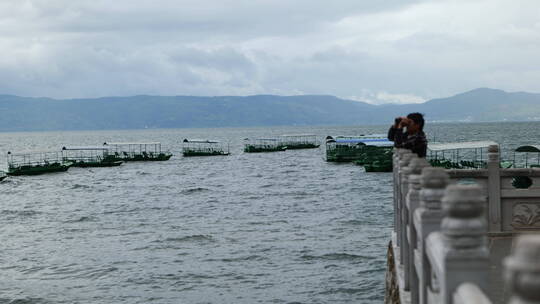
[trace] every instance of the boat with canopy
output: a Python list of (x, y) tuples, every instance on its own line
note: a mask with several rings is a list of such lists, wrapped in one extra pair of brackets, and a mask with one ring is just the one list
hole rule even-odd
[(105, 142), (103, 146), (109, 149), (109, 154), (113, 156), (117, 161), (164, 161), (169, 160), (172, 156), (171, 152), (166, 151), (162, 151), (162, 147), (160, 142), (131, 142), (121, 143), (115, 142), (109, 143)]
[(227, 150), (221, 142), (215, 140), (199, 139), (183, 139), (183, 156), (187, 157), (198, 156), (214, 156), (229, 155), (229, 147), (227, 144)]
[[(487, 167), (487, 151), (489, 146), (498, 144), (492, 141), (470, 141), (466, 142), (442, 143), (429, 143), (427, 148), (428, 148), (427, 158), (431, 165), (435, 167), (442, 167), (448, 169), (482, 169)], [(510, 167), (512, 163), (506, 162), (502, 162), (500, 167)]]
[(318, 148), (320, 145), (317, 139), (317, 136), (312, 134), (293, 134), (291, 135), (282, 135), (280, 139), (281, 139), (281, 145), (286, 147), (286, 149), (309, 149)]
[[(540, 168), (540, 145), (523, 145), (515, 149), (513, 155), (513, 160), (512, 160), (514, 168), (521, 168), (536, 169)], [(533, 184), (533, 180), (527, 176), (514, 176), (511, 182), (514, 187), (518, 189), (527, 189)]]
[[(378, 147), (382, 149), (387, 149), (391, 150), (393, 143), (387, 139), (386, 135), (378, 134), (373, 134), (371, 135), (349, 136), (336, 136), (338, 137), (327, 136), (326, 141), (326, 160), (330, 162), (345, 162), (360, 161), (364, 158), (366, 151), (365, 146)], [(372, 147), (367, 149), (373, 149)]]
[(276, 138), (260, 138), (252, 139), (246, 138), (244, 146), (244, 152), (249, 153), (272, 152), (284, 151), (288, 148), (282, 145), (280, 140)]
[(377, 145), (377, 141), (373, 144), (367, 144), (363, 149), (363, 151), (360, 155), (359, 159), (353, 162), (358, 165), (363, 166), (366, 172), (392, 172), (393, 168), (392, 158), (393, 154), (393, 146), (385, 145)]
[(525, 145), (519, 147), (514, 150), (513, 161), (514, 167), (519, 168), (540, 168), (540, 145)]
[(65, 147), (65, 145), (62, 149), (63, 156), (63, 160), (73, 162), (72, 166), (77, 167), (110, 167), (122, 165), (123, 161), (117, 159), (113, 154), (109, 154), (109, 148), (105, 147)]
[(73, 162), (64, 160), (61, 151), (32, 151), (30, 152), (21, 152), (17, 153), (7, 152), (7, 160), (8, 168), (7, 175), (34, 175), (57, 172), (63, 172), (68, 170), (73, 164)]

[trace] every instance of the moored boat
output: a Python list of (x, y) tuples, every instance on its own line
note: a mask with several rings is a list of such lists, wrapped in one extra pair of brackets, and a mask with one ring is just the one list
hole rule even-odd
[(73, 162), (72, 166), (77, 167), (110, 167), (122, 165), (123, 161), (119, 160), (113, 155), (109, 154), (109, 149), (105, 147), (62, 147), (62, 156), (64, 161), (68, 161)]
[(2, 181), (7, 178), (7, 174), (3, 171), (0, 171), (0, 181)]
[(225, 156), (230, 154), (229, 147), (225, 148), (221, 142), (215, 140), (199, 139), (183, 139), (183, 156), (187, 157), (198, 156)]
[(512, 162), (515, 168), (540, 168), (540, 145), (525, 145), (519, 147), (514, 150), (513, 160)]
[(376, 135), (346, 136), (336, 136), (338, 137), (327, 136), (326, 141), (326, 160), (330, 162), (349, 162), (360, 161), (362, 165), (366, 152), (370, 151), (368, 147), (372, 146), (375, 147), (390, 148), (394, 145), (383, 135)]
[(355, 164), (363, 166), (366, 172), (392, 172), (393, 168), (392, 158), (393, 152), (393, 148), (385, 143), (382, 143), (382, 145), (373, 144), (367, 145), (364, 148), (360, 158), (354, 162)]
[(260, 138), (252, 139), (246, 138), (244, 146), (244, 152), (249, 153), (273, 152), (285, 151), (287, 148), (286, 146), (282, 145), (280, 140), (276, 138)]
[[(435, 167), (441, 167), (447, 169), (482, 169), (487, 167), (487, 154), (489, 146), (498, 145), (496, 142), (490, 141), (467, 141), (469, 142), (432, 143), (428, 143), (427, 152), (427, 158), (431, 165)], [(512, 166), (507, 162), (502, 162), (500, 166), (507, 167)]]
[(317, 136), (312, 134), (296, 134), (292, 135), (281, 135), (281, 145), (287, 148), (288, 150), (293, 149), (309, 149), (318, 148), (320, 145), (317, 139)]
[(162, 151), (162, 147), (160, 142), (144, 142), (122, 143), (109, 143), (105, 142), (103, 146), (109, 149), (109, 153), (110, 157), (118, 161), (164, 161), (168, 160), (172, 157), (172, 153), (166, 151)]
[(31, 152), (17, 153), (7, 152), (8, 171), (5, 174), (14, 176), (25, 175), (36, 175), (57, 172), (66, 172), (73, 164), (73, 162), (63, 160), (61, 151), (46, 151), (44, 152)]

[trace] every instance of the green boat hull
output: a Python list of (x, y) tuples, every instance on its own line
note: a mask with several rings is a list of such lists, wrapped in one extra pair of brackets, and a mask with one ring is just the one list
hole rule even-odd
[(321, 145), (313, 144), (287, 144), (286, 147), (287, 150), (305, 149), (314, 149), (319, 147)]
[(190, 151), (188, 152), (183, 152), (183, 156), (185, 157), (189, 157), (208, 156), (226, 156), (230, 154), (226, 152), (215, 151), (213, 152), (198, 152)]
[(363, 147), (342, 147), (326, 151), (326, 161), (331, 162), (352, 162), (358, 160), (362, 158), (363, 151)]
[(32, 175), (37, 175), (49, 173), (61, 172), (65, 172), (70, 168), (72, 164), (53, 163), (48, 165), (28, 166), (23, 166), (16, 168), (9, 168), (6, 174), (11, 176)]
[(244, 152), (247, 153), (256, 153), (273, 152), (277, 152), (284, 151), (288, 148), (283, 146), (282, 146), (263, 148), (251, 146), (247, 146), (244, 148)]
[(326, 161), (329, 162), (351, 162), (356, 160), (358, 158), (356, 157), (349, 157), (341, 156), (337, 155), (339, 156), (327, 156)]
[(364, 168), (366, 172), (392, 172), (393, 170), (392, 164), (370, 164), (368, 165), (364, 165)]
[(111, 161), (91, 162), (86, 162), (82, 161), (80, 162), (76, 162), (71, 166), (76, 167), (80, 167), (84, 168), (89, 167), (112, 167), (119, 166), (124, 162), (122, 161)]
[(165, 161), (169, 160), (172, 156), (172, 154), (168, 153), (163, 153), (156, 155), (148, 154), (144, 155), (142, 154), (138, 154), (130, 156), (121, 155), (121, 154), (110, 156), (104, 159), (106, 160), (110, 159), (116, 161)]

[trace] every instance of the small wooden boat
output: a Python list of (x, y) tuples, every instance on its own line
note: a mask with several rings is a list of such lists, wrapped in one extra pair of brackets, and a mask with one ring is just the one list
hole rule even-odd
[(72, 162), (74, 167), (110, 167), (122, 165), (123, 161), (117, 160), (114, 156), (109, 154), (109, 149), (102, 147), (62, 147), (63, 160)]
[(281, 145), (286, 147), (288, 150), (295, 149), (309, 149), (318, 148), (320, 145), (317, 139), (317, 136), (312, 134), (298, 134), (294, 135), (281, 135)]
[(183, 156), (187, 157), (200, 156), (224, 156), (230, 154), (229, 150), (229, 146), (227, 144), (227, 149), (218, 141), (213, 140), (193, 139), (183, 139)]
[(105, 142), (104, 147), (108, 148), (109, 152), (109, 157), (118, 161), (164, 161), (169, 160), (172, 156), (171, 152), (166, 151), (162, 151), (161, 143), (157, 142), (150, 142), (128, 143), (109, 143)]
[(7, 174), (3, 171), (0, 171), (0, 181), (2, 181), (7, 178)]
[(47, 151), (45, 152), (35, 152), (15, 153), (7, 152), (8, 170), (5, 174), (14, 176), (23, 175), (36, 175), (57, 172), (66, 172), (73, 164), (73, 162), (63, 160), (61, 151)]
[(249, 153), (273, 152), (285, 151), (287, 148), (287, 146), (282, 145), (281, 141), (276, 138), (262, 138), (252, 139), (246, 138), (244, 146), (244, 152)]

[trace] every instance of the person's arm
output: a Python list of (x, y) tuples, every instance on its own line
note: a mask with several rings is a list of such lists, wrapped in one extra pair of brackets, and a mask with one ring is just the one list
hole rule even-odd
[(405, 132), (403, 132), (403, 128), (397, 128), (395, 133), (394, 140), (394, 146), (398, 148), (402, 148), (405, 141), (406, 141), (407, 137), (407, 133)]
[(389, 141), (393, 141), (395, 140), (395, 136), (398, 129), (393, 125), (392, 125), (388, 131), (388, 133), (387, 137)]
[(401, 135), (399, 134), (403, 133), (403, 129), (402, 122), (404, 118), (402, 117), (396, 117), (395, 120), (394, 124), (389, 129), (387, 137), (389, 141), (395, 141), (396, 137), (396, 135)]
[(426, 136), (417, 136), (414, 141), (413, 143), (412, 152), (416, 153), (419, 157), (424, 158), (426, 157), (427, 151), (427, 141), (425, 137)]

